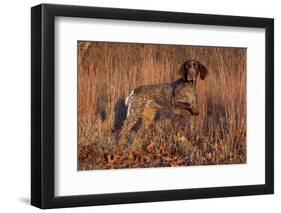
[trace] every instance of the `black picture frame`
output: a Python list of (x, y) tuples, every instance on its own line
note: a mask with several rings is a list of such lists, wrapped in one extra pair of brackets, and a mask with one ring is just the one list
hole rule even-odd
[[(267, 194), (274, 194), (274, 19), (265, 18), (216, 15), (171, 12), (107, 8), (97, 7), (73, 6), (46, 4), (42, 4), (31, 8), (31, 124), (31, 204), (37, 207), (45, 209), (50, 208), (70, 207), (114, 204), (147, 202), (177, 200), (187, 199), (210, 198)], [(55, 131), (55, 118), (54, 51), (54, 21), (57, 16), (69, 17), (92, 18), (123, 20), (154, 22), (192, 24), (226, 26), (248, 27), (253, 28), (264, 28), (266, 33), (265, 63), (265, 70), (266, 76), (265, 81), (266, 99), (265, 113), (266, 117), (265, 140), (265, 184), (257, 185), (235, 186), (215, 187), (211, 188), (185, 189), (170, 190), (104, 194), (63, 196), (57, 197), (54, 195), (55, 183), (54, 159), (55, 139), (54, 135)]]

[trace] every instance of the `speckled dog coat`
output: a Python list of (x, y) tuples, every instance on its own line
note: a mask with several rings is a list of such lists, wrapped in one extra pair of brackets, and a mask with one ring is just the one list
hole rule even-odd
[(168, 112), (178, 116), (187, 116), (188, 114), (195, 115), (199, 115), (198, 106), (198, 100), (195, 85), (192, 83), (187, 82), (182, 79), (177, 80), (177, 81), (169, 83), (165, 83), (148, 85), (144, 85), (132, 90), (130, 94), (126, 100), (126, 105), (128, 106), (126, 124), (129, 132), (136, 122), (138, 122), (141, 118), (142, 125), (145, 125), (154, 121), (157, 112)]

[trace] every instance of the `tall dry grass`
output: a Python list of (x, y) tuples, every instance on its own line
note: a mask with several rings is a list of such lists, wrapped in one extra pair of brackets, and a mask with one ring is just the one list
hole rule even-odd
[[(240, 48), (198, 47), (178, 45), (133, 44), (121, 43), (91, 42), (81, 41), (78, 44), (78, 160), (78, 169), (93, 169), (166, 166), (217, 164), (246, 163), (246, 48)], [(132, 139), (125, 146), (118, 141), (120, 129), (126, 114), (126, 109), (124, 105), (124, 100), (131, 90), (141, 85), (148, 84), (174, 81), (180, 77), (179, 70), (182, 63), (189, 59), (195, 59), (206, 65), (210, 73), (204, 81), (198, 80), (197, 89), (200, 106), (200, 115), (189, 119), (187, 125), (181, 129), (175, 129), (166, 121), (160, 123), (153, 129), (136, 134), (130, 135)]]

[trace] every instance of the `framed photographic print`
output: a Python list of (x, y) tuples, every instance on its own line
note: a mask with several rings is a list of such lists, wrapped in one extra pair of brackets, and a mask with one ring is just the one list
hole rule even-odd
[(31, 8), (31, 84), (32, 107), (31, 168), (31, 204), (40, 208), (52, 208), (174, 200), (269, 194), (274, 193), (274, 20), (269, 18), (244, 17), (110, 8), (43, 4)]

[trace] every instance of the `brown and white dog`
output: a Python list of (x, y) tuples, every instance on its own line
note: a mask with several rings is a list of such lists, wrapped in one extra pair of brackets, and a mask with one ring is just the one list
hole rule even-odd
[(125, 103), (128, 107), (127, 112), (127, 117), (124, 128), (128, 131), (132, 129), (135, 124), (141, 121), (142, 125), (148, 126), (145, 124), (151, 123), (155, 120), (157, 113), (162, 112), (171, 113), (174, 115), (184, 117), (188, 115), (198, 115), (199, 113), (198, 99), (196, 89), (196, 80), (199, 73), (201, 80), (205, 79), (208, 73), (206, 67), (199, 62), (195, 60), (188, 60), (182, 65), (181, 72), (181, 78), (173, 82), (157, 84), (145, 85), (139, 87), (132, 90), (130, 94), (127, 98)]

